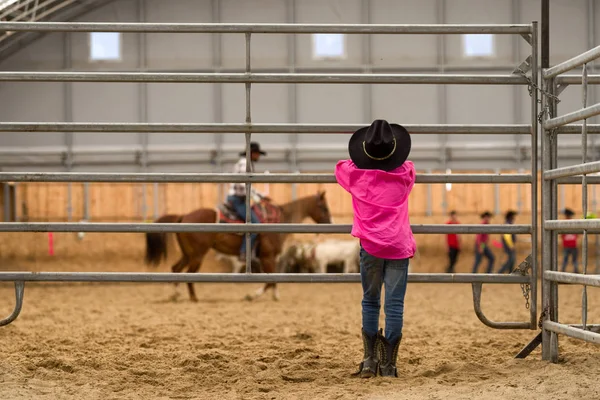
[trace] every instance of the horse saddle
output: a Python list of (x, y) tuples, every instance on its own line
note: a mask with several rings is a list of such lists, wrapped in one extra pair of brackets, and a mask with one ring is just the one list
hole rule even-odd
[[(277, 223), (281, 222), (281, 208), (266, 200), (262, 200), (258, 203), (255, 203), (250, 206), (258, 218), (260, 223)], [(217, 207), (219, 214), (219, 223), (244, 223), (245, 221), (237, 213), (232, 205), (227, 200)]]

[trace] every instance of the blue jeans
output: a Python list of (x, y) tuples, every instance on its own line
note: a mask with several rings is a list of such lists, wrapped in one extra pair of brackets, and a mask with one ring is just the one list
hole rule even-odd
[(564, 248), (563, 251), (563, 257), (562, 272), (566, 272), (569, 256), (572, 257), (572, 261), (574, 269), (574, 273), (578, 273), (578, 249), (576, 248)]
[[(227, 201), (232, 205), (238, 215), (245, 221), (246, 217), (246, 212), (245, 197), (231, 195), (227, 197)], [(251, 249), (253, 249), (257, 238), (258, 234), (252, 232), (250, 235)], [(251, 223), (260, 223), (254, 211), (251, 209)], [(246, 253), (246, 241), (244, 237), (240, 251), (241, 255)]]
[(482, 261), (482, 257), (485, 256), (488, 260), (487, 273), (493, 273), (493, 267), (495, 258), (488, 246), (485, 246), (482, 251), (478, 252), (476, 246), (475, 251), (475, 262), (473, 268), (473, 273), (477, 273), (479, 265)]
[(398, 339), (402, 332), (403, 324), (404, 300), (406, 291), (409, 259), (391, 260), (383, 259), (372, 256), (361, 247), (360, 254), (360, 269), (363, 292), (362, 307), (362, 324), (364, 330), (370, 337), (378, 332), (379, 315), (381, 306), (381, 293), (382, 285), (385, 284), (385, 302), (384, 306), (385, 318), (385, 338), (392, 343)]
[(506, 247), (505, 246), (504, 250), (508, 257), (506, 261), (498, 272), (500, 274), (505, 272), (510, 273), (511, 273), (514, 267), (516, 260), (516, 253), (514, 249), (510, 249)]

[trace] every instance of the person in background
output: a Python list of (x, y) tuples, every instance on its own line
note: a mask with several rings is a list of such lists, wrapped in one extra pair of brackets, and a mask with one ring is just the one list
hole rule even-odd
[[(454, 273), (454, 268), (457, 261), (458, 256), (460, 252), (460, 246), (459, 239), (457, 234), (448, 234), (447, 237), (449, 264), (446, 271), (448, 273)], [(452, 210), (449, 215), (450, 219), (446, 224), (459, 224), (456, 215), (456, 211)]]
[[(578, 238), (577, 234), (573, 233), (566, 233), (561, 235), (562, 239), (563, 251), (563, 255), (562, 272), (566, 272), (569, 257), (571, 257), (573, 265), (574, 273), (578, 273), (578, 255), (577, 242)], [(565, 208), (564, 213), (566, 219), (572, 219), (574, 213), (570, 208)]]
[[(516, 234), (507, 233), (502, 235), (502, 245), (503, 249), (507, 256), (507, 260), (506, 261), (501, 268), (498, 273), (511, 273), (514, 267), (516, 260), (516, 250), (515, 246), (516, 238)], [(505, 224), (514, 224), (515, 217), (517, 214), (517, 212), (511, 210), (506, 213), (505, 218)]]
[[(246, 188), (245, 183), (233, 183), (231, 185), (227, 200), (231, 205), (242, 220), (246, 220)], [(266, 152), (261, 150), (259, 143), (255, 142), (251, 142), (250, 147), (250, 172), (254, 172), (254, 163), (259, 161), (261, 155), (266, 155)], [(246, 173), (247, 164), (245, 150), (239, 154), (241, 158), (238, 161), (234, 166), (233, 173), (237, 173), (242, 174)], [(240, 261), (245, 261), (246, 251), (246, 241), (244, 237), (240, 251)], [(258, 234), (253, 233), (250, 235), (251, 247), (251, 251), (254, 250)], [(251, 210), (251, 223), (258, 223), (260, 222), (253, 210)], [(261, 198), (266, 198), (252, 187), (251, 196)]]
[[(477, 273), (479, 265), (482, 261), (482, 257), (486, 257), (488, 261), (487, 273), (492, 273), (495, 258), (492, 252), (489, 247), (489, 234), (485, 233), (481, 233), (476, 235), (475, 246), (475, 260), (472, 273)], [(492, 214), (487, 211), (480, 215), (482, 219), (481, 224), (489, 224)]]

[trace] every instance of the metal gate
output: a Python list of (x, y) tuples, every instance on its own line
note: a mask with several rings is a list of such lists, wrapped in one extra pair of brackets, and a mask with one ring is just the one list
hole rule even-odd
[[(600, 84), (600, 75), (587, 75), (587, 63), (600, 57), (600, 46), (550, 68), (542, 70), (544, 89), (542, 113), (544, 117), (542, 125), (543, 132), (542, 145), (542, 210), (543, 214), (542, 253), (543, 274), (542, 278), (542, 310), (540, 322), (543, 359), (558, 363), (558, 333), (590, 342), (600, 343), (600, 325), (588, 325), (587, 320), (587, 285), (600, 287), (600, 275), (587, 275), (588, 241), (588, 233), (600, 233), (600, 220), (586, 219), (588, 212), (588, 183), (599, 183), (597, 178), (587, 177), (587, 174), (600, 172), (600, 161), (588, 162), (588, 153), (587, 138), (588, 133), (600, 133), (600, 125), (587, 125), (587, 119), (600, 114), (600, 103), (591, 106), (587, 105), (588, 84)], [(558, 233), (577, 233), (583, 232), (582, 252), (583, 274), (558, 272)], [(583, 285), (582, 300), (582, 322), (579, 326), (558, 323), (558, 283)], [(558, 221), (557, 190), (558, 183), (582, 183), (582, 206), (584, 218), (565, 221)], [(558, 168), (557, 161), (558, 147), (557, 142), (558, 134), (573, 134), (581, 132), (582, 164)], [(582, 109), (561, 116), (557, 114), (558, 95), (569, 85), (582, 84)], [(582, 75), (558, 76), (581, 66), (583, 66)], [(581, 120), (583, 125), (566, 125)]]
[[(251, 135), (255, 133), (282, 134), (350, 133), (364, 125), (332, 124), (252, 124), (251, 92), (253, 83), (336, 84), (396, 84), (519, 85), (528, 87), (531, 98), (531, 124), (460, 125), (456, 124), (404, 125), (411, 134), (531, 135), (531, 174), (419, 174), (416, 183), (464, 183), (531, 184), (531, 223), (518, 225), (412, 225), (414, 234), (475, 233), (510, 233), (531, 235), (532, 252), (513, 274), (409, 274), (409, 282), (446, 283), (472, 283), (475, 314), (485, 325), (498, 329), (536, 329), (537, 257), (538, 91), (537, 23), (514, 25), (473, 25), (289, 24), (211, 24), (20, 22), (16, 23), (0, 22), (0, 31), (73, 32), (236, 33), (245, 35), (246, 51), (246, 69), (244, 73), (164, 73), (128, 72), (0, 72), (0, 81), (42, 82), (132, 82), (173, 83), (244, 83), (246, 90), (246, 122), (233, 124), (169, 123), (31, 123), (0, 122), (0, 132), (150, 132), (209, 133), (244, 133), (248, 158)], [(531, 47), (530, 55), (510, 74), (499, 75), (479, 74), (317, 74), (295, 73), (253, 73), (251, 63), (251, 37), (255, 34), (303, 34), (326, 33), (365, 34), (485, 34), (521, 35)], [(0, 272), (0, 281), (15, 281), (16, 307), (10, 317), (0, 321), (0, 326), (14, 321), (21, 310), (25, 281), (59, 282), (72, 281), (123, 282), (360, 282), (359, 274), (275, 274), (250, 273), (249, 253), (244, 274), (128, 273)], [(351, 225), (275, 224), (252, 225), (247, 218), (246, 224), (90, 223), (0, 223), (0, 232), (214, 232), (246, 233), (246, 241), (252, 232), (308, 233), (350, 233)], [(0, 173), (0, 182), (208, 182), (220, 183), (246, 182), (248, 192), (252, 183), (336, 183), (333, 174), (263, 174), (99, 173)], [(497, 322), (489, 320), (481, 310), (480, 301), (483, 283), (496, 284), (521, 284), (530, 318), (516, 322)], [(248, 195), (246, 209), (250, 207)]]

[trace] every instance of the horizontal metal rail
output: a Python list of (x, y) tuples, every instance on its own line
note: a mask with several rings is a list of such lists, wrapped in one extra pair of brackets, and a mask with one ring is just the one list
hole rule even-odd
[(590, 162), (566, 167), (562, 167), (545, 171), (544, 170), (543, 176), (545, 180), (551, 180), (564, 177), (569, 177), (573, 176), (591, 174), (600, 172), (600, 160), (595, 162)]
[(560, 74), (581, 66), (600, 57), (600, 46), (596, 47), (565, 61), (550, 68), (543, 70), (542, 74), (544, 79), (550, 79)]
[[(33, 222), (29, 223), (11, 222), (0, 223), (0, 232), (92, 232), (115, 233), (180, 232), (248, 233), (303, 233), (307, 234), (322, 233), (350, 233), (352, 225), (347, 224), (255, 224), (233, 223), (229, 224), (203, 223), (194, 224), (189, 223), (51, 223)], [(439, 224), (419, 224), (411, 226), (413, 234), (432, 234), (461, 233), (465, 234), (488, 233), (504, 233), (527, 234), (531, 233), (531, 225), (503, 224), (463, 224), (459, 225)]]
[[(559, 178), (555, 180), (559, 184), (582, 184), (582, 177), (578, 177), (573, 177)], [(600, 184), (600, 176), (595, 175), (597, 176), (587, 176), (586, 181), (587, 179), (587, 184)]]
[(578, 284), (591, 286), (600, 287), (600, 275), (591, 275), (571, 273), (554, 271), (544, 271), (544, 279), (550, 281), (559, 283), (572, 284)]
[[(58, 122), (0, 122), (0, 132), (75, 132), (158, 133), (242, 133), (248, 132), (266, 134), (297, 133), (310, 133), (314, 134), (331, 133), (351, 133), (371, 123), (357, 124), (268, 124), (254, 123), (250, 124), (240, 123), (104, 123), (88, 122), (80, 123)], [(501, 124), (497, 125), (489, 124), (470, 125), (450, 124), (405, 124), (404, 127), (412, 134), (531, 134), (531, 125), (525, 124)], [(594, 125), (589, 125), (591, 133)]]
[(72, 32), (133, 32), (137, 33), (148, 32), (175, 33), (227, 33), (288, 34), (333, 33), (360, 34), (524, 34), (532, 32), (532, 25), (528, 24), (387, 24), (274, 24), (230, 23), (122, 23), (88, 22), (0, 22), (0, 31)]
[(548, 220), (544, 221), (543, 225), (546, 230), (568, 233), (574, 233), (581, 232), (586, 229), (590, 233), (600, 233), (600, 219), (570, 219), (568, 220)]
[[(558, 127), (556, 131), (560, 134), (574, 134), (581, 135), (582, 129), (582, 124), (571, 124)], [(600, 133), (600, 124), (587, 124), (587, 133), (589, 134), (591, 133), (596, 134)]]
[(570, 326), (547, 320), (543, 322), (544, 329), (558, 334), (562, 334), (570, 337), (580, 339), (589, 342), (600, 344), (600, 334), (586, 330)]
[(251, 83), (260, 84), (270, 83), (277, 84), (281, 83), (330, 84), (479, 84), (516, 85), (529, 83), (526, 78), (516, 75), (445, 74), (321, 74), (299, 73), (180, 73), (155, 72), (11, 72), (0, 72), (0, 82), (137, 82), (160, 83)]
[(543, 123), (543, 129), (548, 130), (559, 127), (566, 124), (577, 121), (589, 118), (600, 114), (600, 103), (587, 107), (564, 115), (546, 120)]
[[(236, 283), (259, 282), (295, 283), (316, 282), (328, 282), (349, 283), (360, 282), (360, 274), (356, 273), (342, 274), (338, 273), (320, 274), (251, 273), (247, 274), (191, 273), (146, 273), (124, 272), (0, 272), (0, 281), (73, 282), (140, 282), (166, 283), (185, 282), (232, 282)], [(501, 284), (508, 283), (527, 283), (531, 280), (527, 276), (499, 274), (439, 274), (409, 273), (408, 278), (409, 282), (430, 283), (474, 283), (472, 282)]]
[[(578, 85), (582, 85), (582, 79), (581, 75), (562, 75), (564, 76), (559, 76), (555, 78), (557, 84)], [(596, 85), (600, 84), (600, 75), (596, 74), (592, 74), (587, 76), (588, 82), (586, 83)]]
[[(110, 182), (119, 183), (142, 182), (162, 182), (189, 183), (195, 182), (214, 183), (243, 183), (247, 182), (256, 183), (337, 183), (334, 174), (296, 174), (292, 173), (274, 174), (197, 173), (99, 173), (77, 172), (0, 172), (0, 182)], [(527, 174), (454, 174), (450, 175), (442, 174), (417, 174), (416, 182), (432, 184), (459, 183), (531, 183), (532, 176)]]

